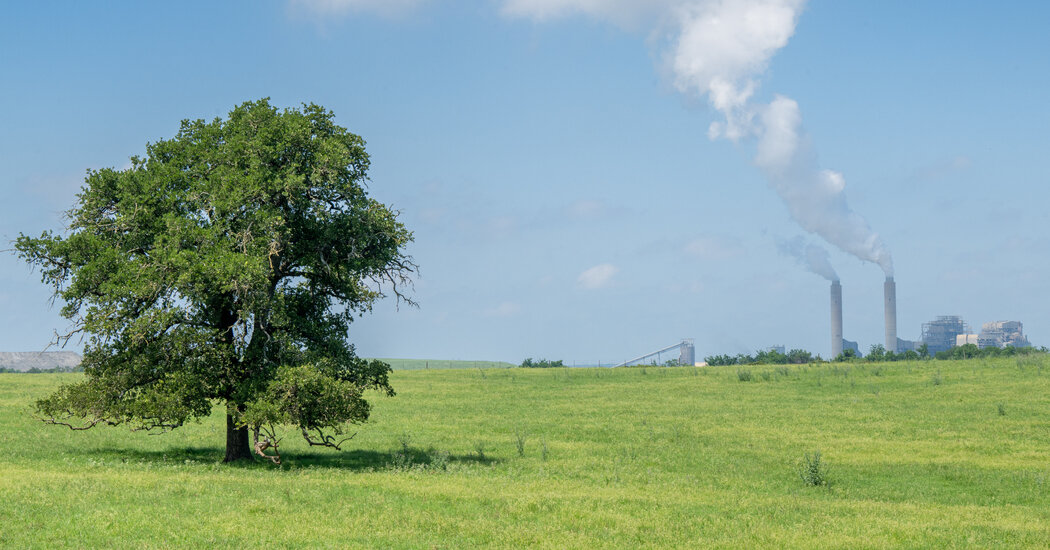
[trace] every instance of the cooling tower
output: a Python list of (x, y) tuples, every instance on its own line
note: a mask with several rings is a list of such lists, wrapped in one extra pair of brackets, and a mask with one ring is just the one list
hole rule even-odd
[(885, 324), (885, 334), (886, 342), (885, 347), (887, 351), (897, 353), (896, 303), (895, 283), (892, 277), (887, 277), (884, 286)]
[(832, 281), (831, 286), (831, 358), (833, 359), (842, 354), (843, 347), (842, 308), (842, 290), (839, 281)]

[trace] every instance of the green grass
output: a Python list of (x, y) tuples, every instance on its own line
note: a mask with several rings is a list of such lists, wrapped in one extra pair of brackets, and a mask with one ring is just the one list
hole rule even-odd
[[(324, 547), (441, 548), (492, 547), (601, 548), (606, 547), (837, 548), (1050, 547), (1050, 360), (1043, 357), (974, 361), (749, 368), (752, 379), (741, 382), (736, 368), (540, 369), (397, 371), (392, 377), (398, 397), (373, 396), (374, 416), (344, 453), (310, 450), (289, 431), (283, 450), (285, 467), (220, 465), (223, 438), (221, 417), (155, 437), (115, 428), (78, 432), (43, 425), (27, 414), (31, 401), (78, 375), (0, 374), (0, 548), (86, 547)], [(818, 450), (827, 467), (828, 485), (806, 486), (799, 476), (800, 460)], [(518, 451), (519, 435), (525, 434), (522, 457)]]

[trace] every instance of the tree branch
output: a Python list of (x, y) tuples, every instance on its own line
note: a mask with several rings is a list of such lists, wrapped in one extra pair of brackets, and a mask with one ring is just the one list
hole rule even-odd
[(356, 432), (348, 437), (338, 441), (337, 442), (333, 436), (324, 434), (320, 428), (315, 429), (320, 440), (318, 441), (311, 439), (310, 435), (306, 428), (301, 428), (302, 434), (307, 443), (311, 446), (322, 446), (336, 449), (341, 451), (340, 446), (346, 442), (354, 438), (357, 434)]

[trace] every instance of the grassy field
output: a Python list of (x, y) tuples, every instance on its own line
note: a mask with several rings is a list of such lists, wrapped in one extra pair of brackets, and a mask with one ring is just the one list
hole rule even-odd
[[(841, 548), (1050, 547), (1050, 361), (1045, 357), (972, 361), (747, 368), (750, 381), (737, 368), (521, 369), (397, 371), (393, 376), (397, 398), (374, 397), (373, 422), (362, 427), (349, 452), (311, 451), (289, 433), (284, 446), (285, 467), (221, 465), (223, 434), (219, 416), (165, 435), (131, 434), (119, 427), (77, 432), (42, 425), (27, 414), (31, 401), (78, 375), (0, 374), (0, 546), (14, 548), (95, 547), (356, 547), (411, 548), (519, 547), (576, 548), (700, 547)], [(803, 455), (819, 450), (829, 466), (829, 487), (804, 486), (796, 468)]]

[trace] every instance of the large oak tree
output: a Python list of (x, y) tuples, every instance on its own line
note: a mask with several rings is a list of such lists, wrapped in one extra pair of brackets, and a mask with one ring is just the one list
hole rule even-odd
[(19, 256), (38, 268), (64, 306), (61, 313), (73, 322), (72, 332), (59, 337), (86, 336), (83, 381), (67, 385), (35, 404), (44, 421), (82, 430), (100, 424), (129, 424), (133, 429), (166, 430), (209, 415), (214, 404), (225, 405), (227, 418), (226, 462), (252, 457), (249, 434), (254, 430), (257, 454), (276, 449), (278, 425), (293, 426), (312, 444), (338, 448), (350, 424), (365, 422), (370, 412), (363, 393), (370, 389), (393, 395), (386, 363), (359, 359), (347, 339), (349, 324), (388, 292), (411, 302), (402, 292), (416, 268), (404, 250), (412, 237), (390, 208), (370, 198), (365, 191), (369, 161), (362, 138), (333, 123), (333, 113), (313, 104), (280, 111), (263, 100), (238, 105), (226, 119), (183, 121), (176, 137), (147, 145), (145, 158), (132, 157), (129, 169), (89, 171), (65, 231), (16, 239)]

